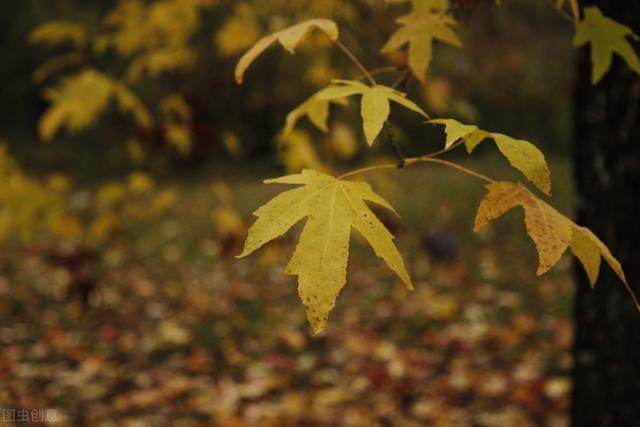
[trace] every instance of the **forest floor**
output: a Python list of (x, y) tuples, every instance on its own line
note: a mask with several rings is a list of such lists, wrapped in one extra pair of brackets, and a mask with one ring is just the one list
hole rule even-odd
[[(40, 252), (26, 248), (4, 261), (0, 275), (0, 408), (16, 410), (46, 408), (59, 426), (218, 426), (222, 427), (329, 426), (480, 426), (491, 427), (566, 426), (571, 362), (572, 259), (567, 255), (549, 273), (536, 278), (537, 255), (525, 232), (520, 209), (515, 209), (480, 233), (473, 233), (473, 216), (484, 191), (481, 183), (436, 166), (374, 174), (368, 177), (375, 190), (387, 198), (403, 218), (384, 214), (417, 289), (410, 293), (359, 238), (353, 238), (347, 282), (324, 332), (313, 337), (296, 293), (295, 278), (282, 274), (300, 227), (246, 259), (237, 259), (243, 236), (217, 234), (211, 216), (221, 202), (211, 197), (212, 179), (179, 184), (181, 201), (170, 215), (105, 250), (85, 307), (70, 289), (70, 272), (48, 261)], [(230, 198), (224, 202), (241, 214), (246, 226), (252, 222), (251, 212), (284, 187), (259, 183), (265, 176), (239, 176), (228, 182)], [(572, 206), (571, 173), (565, 161), (551, 161), (554, 187), (553, 204), (568, 213)], [(494, 176), (513, 177), (498, 160), (488, 166)]]

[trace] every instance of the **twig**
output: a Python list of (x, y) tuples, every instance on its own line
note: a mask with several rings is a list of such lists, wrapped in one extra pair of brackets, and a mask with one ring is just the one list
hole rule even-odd
[(404, 90), (412, 74), (412, 72), (410, 69), (406, 69), (403, 75), (393, 83), (391, 87), (395, 89), (397, 89)]
[[(402, 152), (393, 135), (390, 121), (386, 119), (384, 125), (388, 140), (394, 151), (399, 160), (397, 167), (402, 168), (406, 165), (405, 157)], [(411, 74), (411, 70), (406, 70), (404, 74), (397, 80), (393, 83), (391, 87), (395, 89), (402, 88), (403, 90)]]
[(371, 85), (376, 85), (377, 83), (371, 74), (364, 66), (355, 56), (343, 43), (338, 40), (335, 40), (334, 43), (349, 59), (361, 72), (363, 75), (368, 80)]
[[(382, 74), (393, 73), (398, 71), (398, 67), (394, 66), (383, 66), (385, 67), (380, 67), (369, 70), (369, 74), (373, 76), (381, 75)], [(362, 74), (358, 75), (360, 76), (355, 77), (355, 79), (367, 79), (366, 75)]]
[(394, 164), (384, 164), (382, 165), (375, 165), (354, 170), (346, 173), (337, 177), (337, 180), (341, 180), (348, 177), (371, 171), (385, 169), (396, 169), (399, 167)]
[(432, 158), (437, 157), (452, 150), (456, 148), (464, 143), (464, 140), (461, 139), (459, 140), (448, 147), (431, 153), (426, 155), (420, 156), (420, 158)]
[(397, 167), (402, 168), (406, 165), (405, 157), (402, 152), (393, 135), (390, 122), (388, 120), (384, 122), (384, 126), (387, 136), (387, 138), (395, 153), (398, 158), (398, 162)]
[(439, 164), (444, 165), (480, 179), (485, 181), (489, 183), (495, 183), (496, 181), (491, 178), (460, 165), (459, 164), (444, 160), (425, 156), (422, 157), (408, 158), (407, 157), (406, 162), (407, 166), (412, 164), (424, 162), (429, 163), (435, 163)]
[(462, 144), (462, 140), (453, 144), (449, 147), (423, 156), (407, 158), (402, 157), (403, 162), (403, 166), (393, 164), (376, 165), (363, 168), (348, 172), (336, 178), (339, 180), (359, 174), (371, 171), (383, 169), (397, 169), (400, 167), (408, 166), (419, 163), (434, 163), (443, 165), (455, 169), (471, 176), (473, 176), (489, 183), (497, 182), (491, 178), (453, 162), (435, 158), (435, 157), (452, 150)]

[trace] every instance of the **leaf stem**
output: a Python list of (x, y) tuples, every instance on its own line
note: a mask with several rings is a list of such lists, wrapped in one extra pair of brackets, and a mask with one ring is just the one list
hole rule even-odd
[(491, 178), (467, 168), (463, 166), (456, 163), (440, 159), (427, 156), (422, 156), (424, 157), (407, 158), (406, 161), (407, 166), (412, 164), (424, 162), (429, 163), (434, 163), (444, 165), (480, 179), (486, 182), (491, 183), (497, 182)]
[(384, 124), (384, 128), (387, 135), (387, 139), (392, 147), (395, 153), (398, 158), (398, 162), (397, 167), (400, 168), (404, 167), (406, 163), (406, 159), (401, 150), (394, 137), (389, 119)]
[[(405, 157), (402, 152), (393, 134), (390, 120), (387, 119), (384, 124), (384, 126), (387, 136), (387, 138), (395, 153), (399, 160), (397, 167), (402, 168), (406, 165)], [(403, 90), (411, 74), (411, 70), (406, 70), (400, 78), (395, 81), (391, 86), (393, 89), (397, 89), (401, 86)]]
[(627, 282), (623, 281), (623, 283), (626, 289), (630, 295), (632, 299), (635, 304), (637, 310), (640, 312), (640, 303), (634, 291), (629, 285)]
[(334, 43), (349, 59), (361, 72), (363, 76), (367, 79), (372, 86), (375, 86), (377, 83), (372, 75), (356, 57), (341, 41), (335, 39)]
[(412, 74), (412, 72), (410, 69), (406, 69), (404, 73), (393, 83), (391, 87), (394, 89), (398, 89), (404, 92), (404, 90)]
[(398, 169), (398, 164), (384, 164), (382, 165), (375, 165), (367, 167), (362, 168), (348, 172), (336, 178), (337, 180), (341, 180), (345, 178), (364, 173), (371, 171), (379, 170), (384, 169)]
[[(398, 72), (398, 67), (394, 66), (383, 66), (385, 67), (380, 67), (369, 70), (368, 70), (370, 75), (373, 76)], [(364, 74), (360, 74), (356, 79), (360, 79), (365, 78), (366, 80), (367, 76)]]
[(474, 171), (456, 163), (436, 158), (434, 158), (451, 150), (462, 144), (462, 140), (446, 148), (423, 156), (406, 158), (402, 157), (402, 162), (400, 165), (396, 164), (387, 164), (370, 166), (348, 172), (338, 177), (337, 180), (341, 180), (348, 177), (371, 171), (385, 169), (397, 169), (419, 163), (431, 163), (440, 164), (462, 172), (480, 179), (489, 183), (497, 182), (489, 177)]

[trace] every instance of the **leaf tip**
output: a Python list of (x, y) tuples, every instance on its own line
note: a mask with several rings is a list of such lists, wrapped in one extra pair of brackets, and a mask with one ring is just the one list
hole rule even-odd
[(540, 276), (546, 273), (551, 269), (552, 265), (545, 263), (540, 263), (536, 272), (536, 276)]
[(234, 73), (234, 79), (237, 85), (242, 85), (244, 80), (244, 74), (246, 67), (243, 63), (244, 61), (244, 55), (238, 62), (235, 68)]
[(240, 259), (245, 257), (249, 255), (252, 252), (248, 251), (247, 251), (246, 247), (241, 253), (235, 256), (236, 259)]
[(489, 222), (485, 215), (481, 213), (480, 208), (479, 208), (475, 218), (473, 231), (477, 233), (483, 230), (488, 223)]

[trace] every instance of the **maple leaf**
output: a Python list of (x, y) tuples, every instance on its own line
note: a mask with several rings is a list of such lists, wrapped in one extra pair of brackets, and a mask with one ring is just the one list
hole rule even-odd
[(629, 36), (637, 40), (637, 37), (630, 28), (603, 15), (597, 6), (584, 8), (584, 19), (578, 23), (574, 39), (574, 46), (578, 47), (591, 42), (591, 58), (593, 66), (592, 75), (592, 84), (598, 83), (611, 66), (614, 52), (621, 56), (636, 73), (640, 74), (640, 60), (631, 45), (625, 37)]
[(243, 251), (238, 257), (245, 257), (266, 243), (282, 235), (303, 218), (307, 219), (294, 253), (285, 270), (286, 274), (298, 275), (298, 292), (305, 307), (308, 319), (316, 334), (324, 328), (329, 313), (335, 305), (336, 298), (346, 282), (346, 273), (351, 229), (355, 228), (362, 234), (375, 251), (401, 279), (409, 289), (414, 289), (400, 254), (393, 242), (393, 237), (367, 205), (366, 201), (375, 203), (395, 212), (388, 202), (374, 192), (368, 184), (361, 182), (344, 181), (316, 171), (306, 169), (299, 173), (265, 181), (265, 183), (298, 184), (303, 186), (281, 193), (253, 213), (258, 218), (249, 230)]
[(121, 111), (131, 114), (135, 121), (142, 127), (148, 127), (152, 121), (150, 114), (140, 99), (121, 82), (95, 70), (87, 69), (71, 76), (63, 78), (60, 83), (44, 92), (44, 96), (51, 104), (39, 121), (39, 134), (44, 141), (49, 141), (62, 126), (66, 127), (68, 131), (74, 132), (84, 129), (93, 124), (101, 113), (108, 107), (111, 100), (115, 100)]
[(287, 173), (296, 173), (306, 168), (318, 170), (326, 170), (315, 149), (309, 134), (301, 130), (294, 130), (287, 133), (283, 133), (277, 140), (279, 152), (279, 160), (284, 166)]
[(127, 71), (127, 77), (128, 81), (133, 82), (139, 80), (146, 73), (152, 77), (156, 77), (165, 72), (181, 69), (186, 70), (192, 67), (197, 57), (197, 53), (193, 48), (186, 46), (171, 46), (169, 47), (152, 49), (144, 53), (139, 54), (131, 63)]
[(371, 146), (380, 132), (390, 113), (390, 101), (397, 103), (408, 109), (428, 118), (428, 116), (418, 105), (406, 98), (406, 94), (384, 85), (379, 85), (369, 86), (357, 81), (332, 79), (332, 85), (326, 88), (317, 95), (317, 99), (322, 100), (333, 100), (353, 95), (361, 95), (361, 114), (363, 121), (363, 128), (368, 145)]
[(466, 125), (452, 119), (436, 119), (429, 122), (431, 123), (444, 125), (446, 136), (445, 148), (449, 148), (453, 144), (460, 139), (464, 140), (467, 150), (470, 154), (478, 144), (489, 138), (493, 139), (500, 152), (507, 158), (512, 166), (519, 170), (534, 184), (546, 194), (551, 195), (551, 187), (550, 172), (543, 153), (530, 142), (523, 140), (518, 140), (503, 134), (484, 131), (473, 125)]
[(457, 47), (462, 47), (462, 43), (450, 26), (456, 25), (456, 21), (449, 16), (422, 8), (400, 17), (395, 21), (402, 25), (397, 31), (393, 33), (387, 42), (380, 51), (386, 55), (408, 44), (408, 60), (410, 69), (420, 81), (424, 82), (432, 56), (432, 46), (435, 39), (439, 40)]
[(254, 60), (270, 46), (277, 41), (288, 51), (293, 54), (297, 46), (300, 42), (312, 29), (316, 28), (322, 31), (332, 40), (337, 40), (339, 35), (338, 27), (334, 21), (327, 19), (311, 19), (286, 28), (264, 37), (259, 40), (242, 56), (237, 64), (235, 71), (235, 78), (238, 85), (243, 82), (244, 73)]
[(629, 286), (622, 268), (619, 262), (601, 240), (587, 228), (579, 226), (533, 194), (521, 184), (509, 182), (496, 182), (486, 185), (488, 194), (483, 198), (478, 209), (474, 230), (478, 231), (485, 227), (489, 222), (499, 217), (514, 207), (521, 206), (525, 214), (524, 219), (527, 232), (535, 244), (539, 258), (538, 276), (543, 274), (559, 261), (564, 252), (569, 247), (582, 264), (593, 288), (598, 278), (601, 258), (605, 260), (623, 283), (635, 302), (636, 306), (640, 311), (640, 305), (634, 293)]
[(323, 93), (327, 93), (331, 92), (331, 86), (317, 92), (292, 111), (288, 113), (283, 131), (283, 135), (290, 133), (294, 128), (297, 123), (302, 117), (307, 116), (313, 125), (323, 132), (328, 132), (327, 120), (328, 122), (330, 104), (333, 102), (342, 105), (346, 105), (347, 101), (341, 98), (325, 99), (322, 98)]
[(258, 40), (259, 36), (258, 22), (255, 11), (252, 7), (245, 3), (234, 4), (234, 13), (223, 25), (221, 29), (215, 34), (215, 42), (219, 52), (222, 57), (228, 57), (236, 54), (248, 48)]
[(49, 21), (32, 30), (28, 37), (30, 43), (42, 43), (50, 45), (60, 44), (65, 42), (69, 42), (76, 47), (81, 47), (85, 45), (87, 38), (86, 30), (82, 25), (69, 21)]

